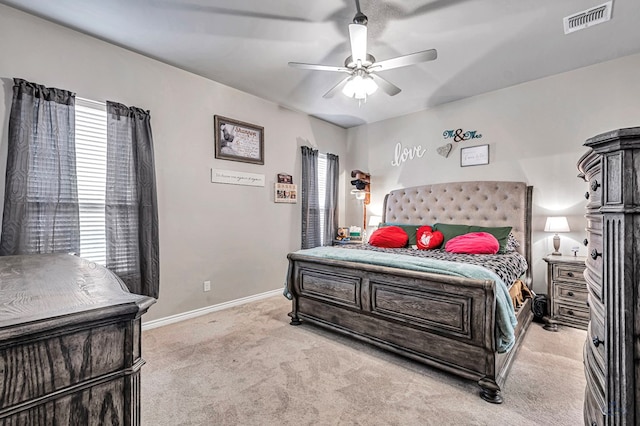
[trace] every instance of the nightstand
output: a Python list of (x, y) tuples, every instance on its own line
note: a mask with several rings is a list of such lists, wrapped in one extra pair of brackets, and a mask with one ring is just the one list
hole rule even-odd
[(551, 255), (544, 258), (547, 263), (548, 307), (548, 315), (543, 318), (545, 324), (544, 329), (551, 331), (557, 331), (557, 324), (565, 325), (586, 330), (589, 320), (589, 308), (587, 304), (587, 297), (588, 293), (584, 276), (586, 257), (564, 256), (555, 256)]

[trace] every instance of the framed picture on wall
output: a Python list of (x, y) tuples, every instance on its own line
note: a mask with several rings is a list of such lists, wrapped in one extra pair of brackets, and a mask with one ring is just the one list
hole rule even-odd
[(279, 183), (275, 183), (275, 189), (274, 191), (275, 197), (274, 201), (277, 203), (297, 203), (297, 185), (293, 184)]
[(484, 165), (489, 164), (489, 144), (485, 145), (481, 145), (462, 148), (460, 150), (460, 163), (461, 167), (480, 165)]
[(264, 128), (259, 126), (216, 115), (215, 114), (214, 119), (215, 149), (215, 158), (227, 160), (244, 162), (263, 165), (264, 163)]

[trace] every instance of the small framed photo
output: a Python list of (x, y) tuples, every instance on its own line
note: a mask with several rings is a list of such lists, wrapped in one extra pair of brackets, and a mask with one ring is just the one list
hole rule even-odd
[(292, 184), (293, 182), (292, 176), (288, 174), (280, 173), (278, 173), (277, 176), (277, 182), (280, 183)]
[(480, 165), (484, 165), (489, 164), (489, 145), (488, 144), (482, 145), (460, 148), (460, 163), (461, 167)]
[(263, 165), (264, 163), (264, 128), (262, 127), (216, 115), (214, 117), (215, 151), (215, 158), (227, 160), (244, 162)]
[(274, 191), (275, 197), (274, 201), (277, 203), (297, 203), (297, 185), (293, 184), (281, 183), (275, 183), (275, 187)]

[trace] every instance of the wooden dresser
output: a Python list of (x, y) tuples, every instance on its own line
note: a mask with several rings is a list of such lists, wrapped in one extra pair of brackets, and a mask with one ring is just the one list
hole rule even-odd
[(144, 362), (141, 357), (141, 316), (156, 300), (152, 298), (129, 293), (119, 279), (104, 267), (71, 255), (53, 255), (0, 256), (0, 425), (140, 425), (140, 368)]
[(545, 317), (545, 329), (552, 331), (557, 331), (557, 324), (565, 325), (586, 330), (589, 319), (589, 309), (587, 305), (587, 290), (584, 276), (585, 266), (585, 258), (575, 256), (557, 256), (551, 255), (543, 259), (548, 265), (547, 281), (548, 289), (548, 305), (549, 317)]
[(587, 234), (585, 241), (588, 254), (586, 264), (585, 278), (587, 283), (590, 318), (587, 341), (584, 348), (584, 361), (587, 384), (585, 393), (584, 414), (585, 425), (621, 425), (634, 426), (640, 424), (640, 203), (640, 127), (616, 130), (596, 136), (586, 141), (585, 145), (592, 149), (579, 160), (580, 176), (588, 183), (586, 212)]

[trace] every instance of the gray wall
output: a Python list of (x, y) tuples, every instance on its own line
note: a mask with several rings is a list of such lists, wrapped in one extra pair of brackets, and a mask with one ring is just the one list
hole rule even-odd
[[(570, 255), (572, 246), (580, 246), (579, 255), (587, 255), (581, 243), (585, 236), (584, 212), (586, 184), (577, 178), (576, 162), (586, 150), (582, 145), (587, 138), (612, 129), (640, 125), (640, 55), (634, 55), (557, 75), (400, 117), (349, 129), (349, 159), (360, 158), (359, 168), (369, 171), (372, 176), (372, 194), (369, 213), (381, 215), (384, 194), (392, 189), (429, 183), (482, 180), (510, 180), (523, 181), (534, 186), (533, 251), (535, 290), (546, 293), (544, 256), (553, 250), (550, 235), (542, 232), (547, 215), (566, 215), (573, 232), (561, 235), (561, 252)], [(443, 131), (458, 128), (477, 131), (483, 135), (481, 139), (457, 143), (447, 159), (435, 150), (449, 141), (443, 138)], [(460, 167), (460, 147), (490, 144), (490, 165)], [(409, 160), (398, 166), (392, 166), (395, 145), (399, 142), (405, 147), (421, 145), (426, 151), (423, 157)], [(360, 210), (348, 201), (347, 218), (352, 221), (358, 221)]]
[[(306, 144), (340, 155), (342, 184), (340, 225), (359, 224), (362, 205), (348, 194), (351, 169), (361, 169), (372, 173), (372, 199), (369, 214), (380, 214), (384, 194), (391, 189), (428, 183), (464, 180), (522, 180), (534, 186), (534, 271), (537, 291), (545, 292), (543, 256), (552, 251), (550, 236), (542, 232), (546, 215), (568, 215), (573, 232), (564, 235), (561, 250), (566, 254), (585, 237), (583, 214), (585, 184), (577, 179), (576, 161), (585, 150), (581, 145), (587, 137), (615, 128), (640, 124), (640, 83), (636, 76), (640, 65), (640, 54), (494, 92), (401, 117), (345, 130), (217, 83), (0, 5), (0, 87), (5, 101), (0, 103), (0, 196), (3, 196), (7, 143), (7, 126), (13, 76), (74, 91), (81, 97), (97, 100), (112, 100), (151, 110), (155, 144), (159, 205), (161, 258), (161, 299), (144, 318), (151, 320), (281, 288), (286, 270), (286, 253), (299, 247), (300, 205), (273, 204), (273, 183), (277, 172), (293, 174), (295, 184), (300, 182), (299, 145)], [(214, 113), (265, 126), (265, 166), (261, 166), (213, 159), (213, 117)], [(266, 188), (210, 184), (211, 167), (266, 175)], [(477, 130), (484, 138), (457, 144), (447, 159), (435, 152), (444, 143), (443, 130), (454, 129)], [(490, 165), (460, 168), (460, 146), (490, 144)], [(392, 167), (395, 144), (399, 142), (406, 147), (420, 145), (427, 150), (424, 156)], [(202, 293), (202, 281), (212, 280), (212, 292)]]
[[(346, 157), (346, 130), (195, 75), (0, 5), (0, 89), (3, 100), (0, 104), (0, 197), (3, 197), (7, 146), (7, 127), (12, 90), (12, 78), (17, 77), (42, 84), (75, 91), (79, 97), (102, 101), (107, 99), (151, 110), (153, 128), (159, 205), (161, 278), (159, 302), (145, 316), (145, 320), (151, 320), (281, 288), (285, 277), (287, 252), (300, 248), (300, 204), (277, 204), (273, 202), (274, 183), (277, 173), (283, 172), (294, 175), (294, 183), (300, 183), (300, 145), (305, 144)], [(265, 166), (214, 159), (213, 114), (265, 126)], [(266, 187), (235, 186), (211, 183), (210, 168), (265, 174)], [(203, 280), (212, 280), (212, 292), (203, 293)], [(340, 177), (344, 188), (345, 176), (343, 172)]]

